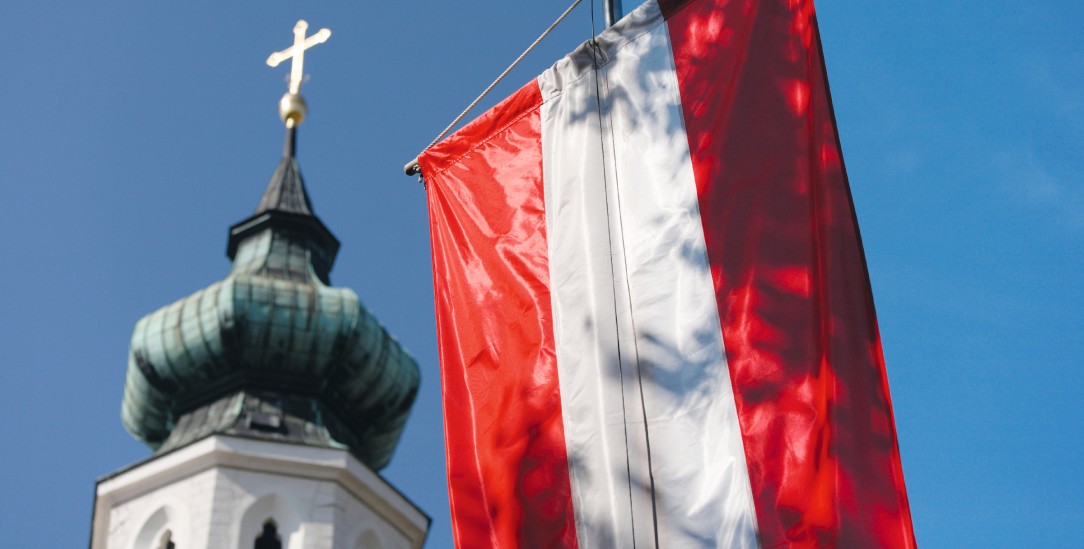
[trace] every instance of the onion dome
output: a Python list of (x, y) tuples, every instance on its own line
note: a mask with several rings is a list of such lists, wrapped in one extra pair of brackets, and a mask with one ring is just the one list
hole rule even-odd
[(288, 125), (285, 152), (254, 214), (230, 228), (227, 254), (234, 264), (226, 278), (144, 317), (137, 323), (132, 335), (121, 415), (126, 429), (161, 454), (216, 433), (348, 449), (371, 468), (380, 469), (390, 461), (420, 384), (418, 364), (361, 303), (352, 289), (331, 287), (329, 276), (340, 242), (314, 214), (295, 156), (296, 125)]

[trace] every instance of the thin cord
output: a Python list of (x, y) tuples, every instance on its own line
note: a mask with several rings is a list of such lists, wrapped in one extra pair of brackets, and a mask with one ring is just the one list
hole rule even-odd
[[(660, 545), (656, 493), (651, 446), (643, 387), (643, 376), (636, 337), (635, 319), (630, 313), (633, 335), (632, 342), (633, 359), (636, 365), (636, 381), (639, 394), (641, 418), (644, 426), (644, 437), (646, 448), (649, 486), (651, 495), (652, 518), (654, 539), (654, 547), (658, 549)], [(592, 31), (591, 48), (593, 65), (595, 74), (596, 104), (598, 109), (603, 176), (605, 183), (607, 169), (605, 140), (601, 135), (607, 130), (603, 123), (602, 88), (602, 76), (598, 59), (599, 46), (595, 38), (595, 23), (594, 0), (592, 0)], [(621, 213), (621, 203), (620, 182), (616, 170), (613, 176), (614, 182), (618, 228), (621, 248), (625, 248), (624, 238), (623, 217)], [(624, 393), (624, 372), (620, 342), (617, 348), (619, 370), (622, 386), (622, 412), (624, 417), (626, 411)], [(625, 276), (626, 296), (631, 307), (632, 299), (631, 288), (627, 279), (628, 268), (627, 254), (621, 253)], [(616, 269), (613, 262), (613, 234), (608, 234), (611, 253), (611, 277), (616, 279)], [(632, 484), (630, 457), (626, 446), (627, 477), (631, 488)], [(611, 144), (616, 141), (612, 121), (608, 126)], [(606, 211), (609, 217), (609, 193), (605, 193)], [(623, 423), (626, 442), (628, 439), (628, 420)], [(617, 288), (615, 283), (613, 290), (615, 305), (617, 301)], [(615, 323), (618, 330), (620, 329), (615, 309)], [(635, 549), (637, 540), (634, 534), (632, 543)], [(630, 508), (632, 504), (632, 493), (630, 489)], [(635, 512), (631, 520), (635, 523)], [(606, 91), (608, 96), (609, 92), (607, 84)]]
[(516, 67), (527, 55), (529, 53), (548, 35), (569, 15), (583, 0), (577, 0), (571, 4), (565, 12), (561, 14), (553, 24), (542, 33), (539, 37), (534, 39), (524, 52), (520, 53), (518, 57), (512, 64), (505, 68), (503, 73), (494, 80), (484, 92), (483, 90), (479, 96), (466, 107), (460, 115), (455, 117), (451, 124), (441, 132), (439, 136), (426, 146), (426, 150), (448, 135), (448, 132), (466, 116), (479, 102), (503, 80), (505, 76), (512, 72), (512, 69)]
[[(575, 0), (572, 4), (522, 53), (473, 101), (427, 146), (423, 150), (430, 148), (442, 139), (500, 82), (555, 28), (583, 1)], [(421, 173), (416, 156), (412, 161), (406, 164), (404, 171), (408, 176)]]
[[(644, 427), (643, 431), (646, 448), (649, 482), (651, 497), (654, 540), (656, 549), (660, 548), (657, 502), (649, 427), (643, 385), (643, 370), (639, 354), (636, 324), (636, 319), (632, 312), (632, 303), (633, 299), (631, 285), (628, 279), (629, 268), (628, 263), (628, 254), (623, 252), (627, 247), (625, 243), (625, 233), (621, 202), (620, 179), (616, 170), (613, 176), (615, 192), (616, 208), (622, 259), (624, 270), (626, 295), (630, 309), (629, 318), (633, 334), (632, 343), (636, 367), (637, 383), (640, 400), (640, 410)], [(612, 119), (609, 125), (610, 141), (611, 145), (616, 142)], [(599, 72), (596, 65), (596, 89), (599, 90)], [(606, 82), (606, 93), (609, 94), (609, 86)], [(601, 100), (599, 100), (600, 110), (601, 121)], [(616, 162), (616, 148), (614, 162)], [(615, 294), (617, 290), (615, 286), (614, 290)]]
[[(637, 549), (637, 538), (635, 534), (636, 515), (634, 509), (633, 493), (631, 488), (633, 484), (631, 456), (629, 452), (629, 425), (625, 395), (625, 373), (622, 347), (619, 335), (616, 347), (616, 355), (620, 386), (622, 420), (623, 434), (625, 439), (626, 469), (626, 477), (629, 488), (628, 497), (632, 529), (634, 533), (632, 537), (633, 549)], [(602, 137), (605, 131), (603, 123), (601, 93), (599, 82), (600, 75), (598, 57), (598, 45), (595, 39), (594, 14), (594, 0), (591, 3), (592, 37), (589, 42), (594, 72), (595, 95), (600, 133), (599, 140), (602, 174), (602, 183), (605, 188), (607, 178), (606, 145), (605, 141)], [(613, 236), (609, 222), (610, 204), (609, 192), (604, 188), (604, 198), (605, 212), (607, 216), (607, 234), (611, 268), (611, 281), (617, 278), (616, 270), (613, 259)], [(613, 284), (614, 322), (615, 333), (620, 333), (620, 316), (617, 310), (618, 298), (616, 284)]]
[(595, 18), (595, 7), (594, 0), (591, 0), (591, 38), (592, 40), (597, 36)]
[[(602, 159), (603, 185), (605, 185), (607, 167), (605, 142), (601, 137), (604, 130), (602, 119), (601, 91), (599, 85), (599, 77), (600, 73), (597, 52), (595, 14), (595, 0), (591, 0), (591, 37), (589, 41), (595, 78), (596, 104), (599, 122), (600, 138), (600, 155)], [(626, 447), (626, 479), (630, 487), (629, 498), (630, 520), (633, 524), (633, 530), (635, 533), (635, 516), (631, 486), (633, 486), (631, 459), (628, 449), (628, 430), (627, 409), (624, 392), (625, 378), (621, 346), (619, 342), (616, 349), (619, 374), (623, 433)], [(616, 276), (612, 259), (613, 251), (612, 234), (607, 226), (608, 245), (611, 257), (611, 280)], [(614, 286), (615, 320), (615, 332), (620, 330), (616, 305), (617, 301), (616, 288)], [(609, 213), (609, 194), (604, 192), (604, 196), (607, 216)], [(636, 549), (637, 540), (635, 534), (632, 536), (633, 549)]]

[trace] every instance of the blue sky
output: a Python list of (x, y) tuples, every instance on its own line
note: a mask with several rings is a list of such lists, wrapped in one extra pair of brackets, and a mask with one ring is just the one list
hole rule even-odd
[[(0, 130), (0, 349), (0, 527), (7, 547), (81, 547), (88, 542), (94, 479), (150, 454), (124, 431), (118, 417), (130, 331), (139, 317), (224, 277), (230, 265), (224, 254), (228, 226), (251, 213), (280, 156), (283, 132), (275, 111), (287, 71), (262, 64), (269, 52), (288, 46), (298, 17), (335, 34), (307, 58), (309, 117), (301, 128), (298, 156), (318, 215), (344, 243), (331, 281), (352, 288), (420, 360), (424, 384), (400, 448), (385, 475), (434, 518), (428, 547), (450, 547), (424, 190), (399, 170), (567, 6), (566, 2), (475, 2), (190, 2), (6, 3), (0, 43), (5, 80), (0, 96), (5, 115)], [(1084, 398), (1084, 183), (1084, 5), (1066, 0), (1035, 3), (820, 0), (818, 10), (829, 76), (879, 315), (916, 535), (924, 547), (1084, 546), (1077, 531), (1084, 522)], [(505, 96), (593, 34), (587, 2), (482, 105)]]

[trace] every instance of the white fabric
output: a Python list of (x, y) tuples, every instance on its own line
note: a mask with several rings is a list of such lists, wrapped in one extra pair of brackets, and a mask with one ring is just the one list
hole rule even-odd
[(541, 113), (544, 175), (557, 360), (580, 547), (633, 547), (691, 548), (757, 546), (756, 519), (706, 251), (667, 28), (655, 3), (650, 1), (599, 38), (600, 81), (603, 117), (600, 122), (590, 45), (585, 45), (539, 78), (544, 101)]
[(562, 406), (576, 526), (581, 547), (633, 547), (633, 524), (649, 522), (650, 512), (634, 521), (628, 485), (629, 473), (623, 390), (620, 376), (623, 369), (617, 366), (618, 332), (616, 323), (609, 227), (606, 213), (607, 199), (603, 176), (599, 122), (597, 115), (594, 76), (582, 57), (563, 60), (561, 69), (539, 77), (544, 100), (541, 110), (544, 182), (550, 262), (551, 292)]

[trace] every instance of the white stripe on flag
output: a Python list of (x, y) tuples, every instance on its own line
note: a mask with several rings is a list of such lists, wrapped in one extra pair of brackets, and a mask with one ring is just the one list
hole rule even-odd
[[(577, 532), (581, 547), (632, 547), (635, 521), (630, 506), (628, 449), (618, 348), (609, 227), (606, 213), (607, 197), (604, 185), (594, 78), (587, 55), (587, 67), (583, 56), (565, 58), (559, 70), (547, 72), (538, 79), (544, 100), (540, 113), (542, 124), (543, 175), (549, 245), (551, 294), (558, 370)], [(650, 500), (640, 527), (650, 527)]]
[[(640, 20), (600, 35), (602, 114), (600, 122), (589, 45), (574, 53), (538, 79), (545, 102), (542, 108), (543, 162), (556, 345), (571, 477), (581, 547), (631, 546), (630, 534), (641, 544), (669, 547), (757, 547), (756, 520), (706, 249), (667, 28), (655, 3), (651, 2), (629, 16)], [(626, 28), (651, 31), (634, 36), (619, 35)], [(605, 160), (598, 158), (601, 139)]]

